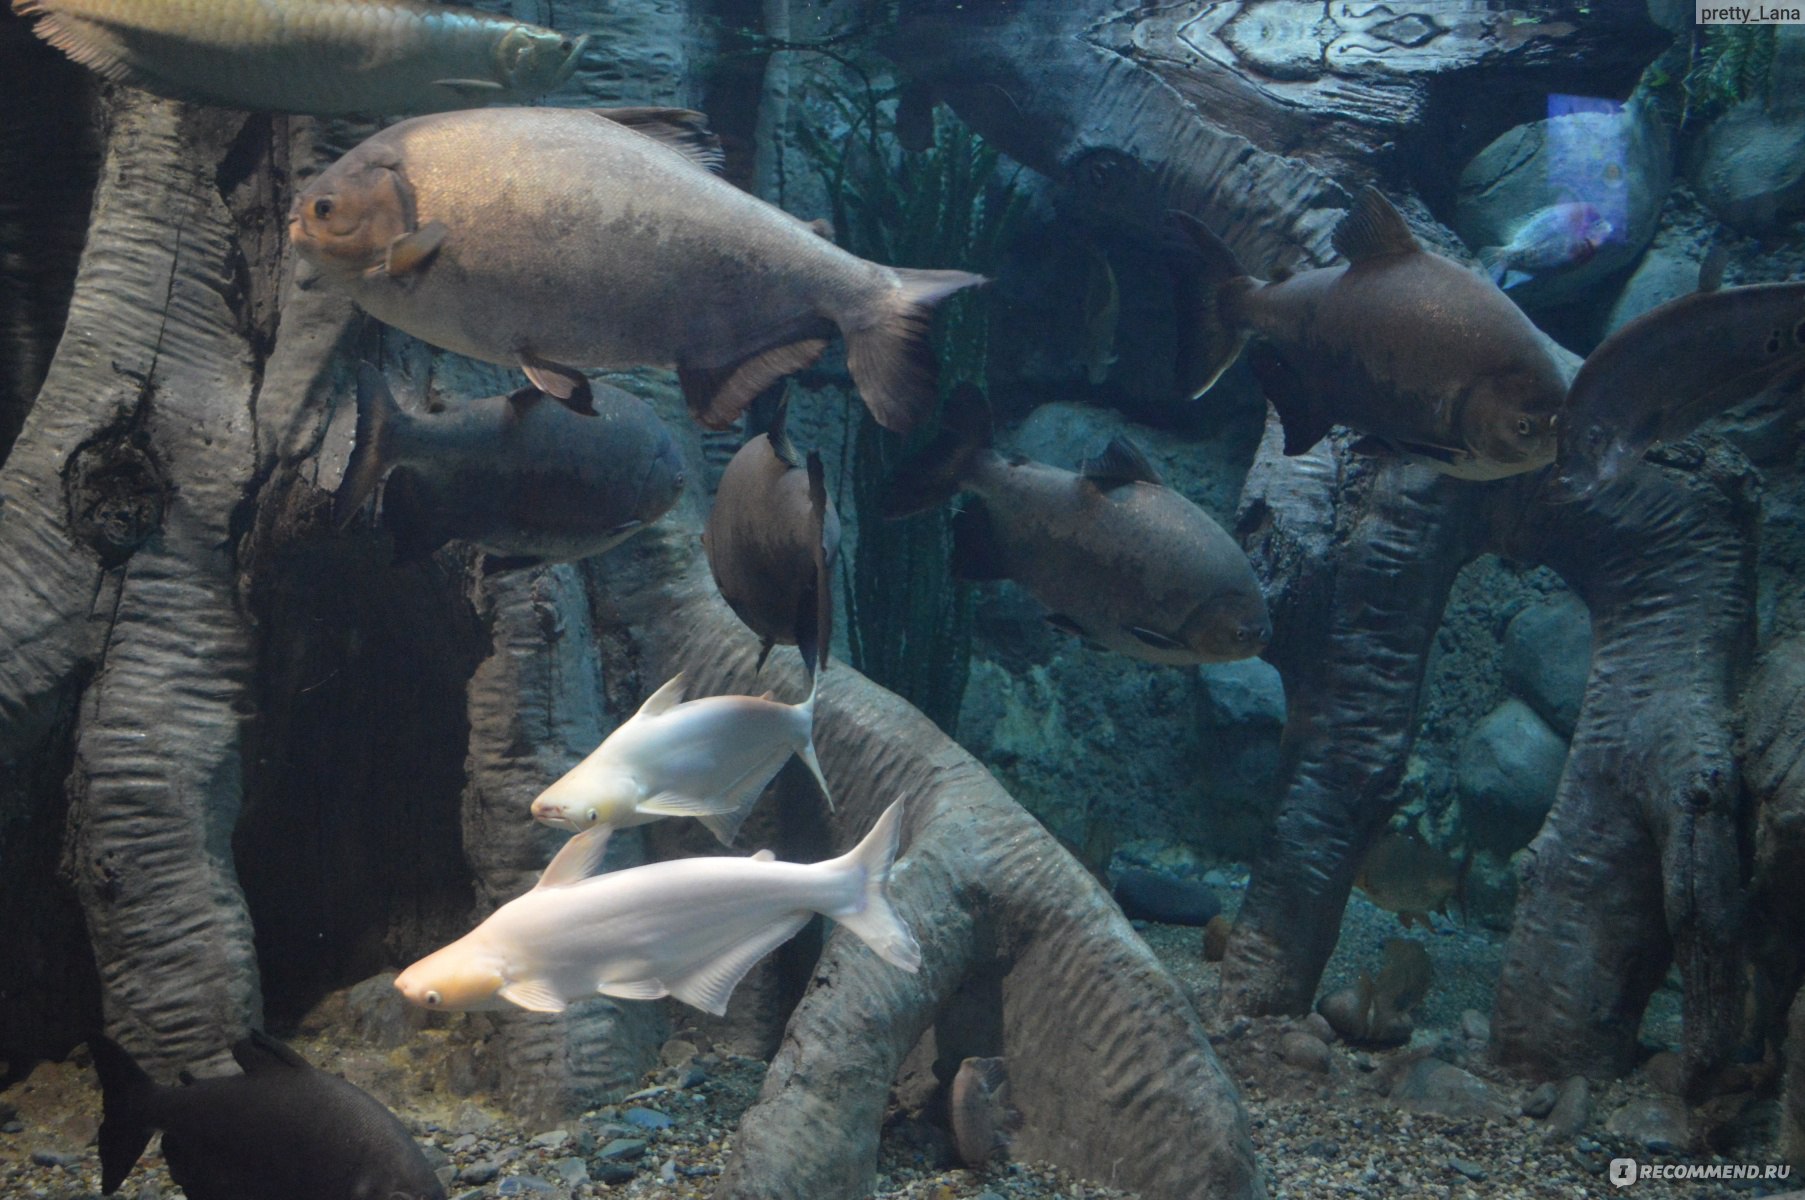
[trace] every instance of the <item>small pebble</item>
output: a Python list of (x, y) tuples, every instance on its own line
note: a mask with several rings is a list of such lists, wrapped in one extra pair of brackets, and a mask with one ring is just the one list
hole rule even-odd
[(621, 1162), (609, 1161), (598, 1161), (590, 1171), (591, 1177), (594, 1181), (610, 1185), (616, 1185), (632, 1181), (637, 1175), (633, 1167)]
[(567, 1157), (558, 1160), (552, 1164), (551, 1171), (568, 1187), (573, 1187), (590, 1181), (590, 1175), (586, 1165), (581, 1158)]
[(1455, 1157), (1448, 1160), (1448, 1167), (1455, 1172), (1471, 1180), (1478, 1182), (1484, 1181), (1487, 1177), (1486, 1171), (1477, 1165), (1462, 1159)]
[(0, 1124), (0, 1131), (9, 1134), (16, 1134), (22, 1132), (25, 1127), (23, 1123), (16, 1119), (10, 1119)]
[(550, 1149), (560, 1148), (570, 1140), (570, 1134), (564, 1129), (554, 1129), (537, 1135), (531, 1139), (531, 1145)]
[(491, 1159), (467, 1165), (459, 1170), (457, 1177), (458, 1182), (481, 1185), (494, 1180), (499, 1173), (500, 1165)]
[(67, 1167), (79, 1162), (78, 1156), (45, 1149), (39, 1149), (31, 1152), (31, 1161), (37, 1165), (47, 1167)]
[(676, 1165), (674, 1158), (665, 1160), (660, 1169), (659, 1176), (660, 1180), (665, 1183), (674, 1183), (677, 1178)]
[(631, 1107), (623, 1114), (628, 1123), (641, 1129), (655, 1130), (668, 1128), (674, 1124), (673, 1118), (659, 1111), (642, 1107)]
[(611, 1161), (627, 1161), (639, 1159), (645, 1153), (646, 1143), (643, 1139), (633, 1138), (617, 1138), (603, 1146), (598, 1153), (601, 1159)]
[(497, 1189), (499, 1195), (518, 1195), (529, 1196), (554, 1194), (557, 1190), (555, 1186), (547, 1181), (533, 1176), (512, 1176), (502, 1180)]

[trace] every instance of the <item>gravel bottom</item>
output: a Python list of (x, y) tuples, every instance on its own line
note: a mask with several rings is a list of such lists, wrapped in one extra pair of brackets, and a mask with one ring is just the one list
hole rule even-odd
[[(1388, 1051), (1331, 1044), (1323, 1061), (1304, 1069), (1283, 1057), (1279, 1044), (1305, 1026), (1291, 1019), (1217, 1021), (1212, 1016), (1217, 967), (1202, 960), (1199, 930), (1147, 925), (1140, 932), (1199, 1004), (1217, 1050), (1242, 1091), (1270, 1200), (1330, 1197), (1568, 1200), (1623, 1194), (1641, 1200), (1708, 1200), (1785, 1192), (1784, 1184), (1648, 1180), (1620, 1192), (1605, 1178), (1609, 1162), (1619, 1156), (1663, 1163), (1721, 1162), (1725, 1159), (1654, 1156), (1605, 1131), (1605, 1120), (1625, 1103), (1657, 1094), (1639, 1075), (1594, 1090), (1590, 1122), (1572, 1139), (1547, 1136), (1543, 1122), (1516, 1114), (1525, 1091), (1486, 1066), (1473, 1024), (1488, 1007), (1502, 949), (1498, 939), (1438, 922), (1434, 932), (1414, 931), (1429, 951), (1437, 975), (1410, 1046)], [(709, 1196), (732, 1148), (734, 1129), (762, 1082), (763, 1062), (727, 1053), (672, 1054), (635, 1095), (549, 1130), (521, 1129), (504, 1113), (471, 1100), (420, 1099), (406, 1084), (415, 1046), (383, 1051), (341, 1037), (297, 1036), (292, 1044), (312, 1062), (351, 1078), (391, 1103), (416, 1133), (454, 1200), (518, 1197), (701, 1198)], [(0, 1197), (37, 1200), (97, 1200), (99, 1095), (83, 1050), (67, 1063), (45, 1064), (0, 1096)], [(878, 1200), (1133, 1199), (1133, 1193), (1096, 1186), (1048, 1166), (1006, 1162), (981, 1173), (952, 1167), (945, 1133), (894, 1111), (884, 1130)], [(1400, 1110), (1385, 1095), (1412, 1065), (1432, 1053), (1493, 1083), (1513, 1114), (1499, 1119), (1460, 1119)], [(1323, 988), (1336, 988), (1378, 965), (1382, 942), (1401, 933), (1394, 919), (1355, 896)], [(154, 1144), (119, 1194), (137, 1200), (178, 1197)], [(1643, 1037), (1658, 1046), (1672, 1033), (1677, 1009), (1670, 995), (1657, 1005)], [(1727, 1161), (1774, 1163), (1771, 1146), (1757, 1140)]]

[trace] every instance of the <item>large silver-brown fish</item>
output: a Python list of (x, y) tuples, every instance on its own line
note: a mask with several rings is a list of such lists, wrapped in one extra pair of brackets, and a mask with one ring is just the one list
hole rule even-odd
[(1513, 303), (1479, 274), (1421, 247), (1396, 209), (1375, 188), (1366, 188), (1334, 233), (1334, 246), (1349, 262), (1268, 283), (1249, 276), (1215, 235), (1189, 217), (1177, 216), (1203, 254), (1207, 280), (1197, 318), (1208, 350), (1198, 395), (1212, 385), (1253, 334), (1264, 342), (1249, 361), (1284, 427), (1286, 454), (1302, 454), (1339, 423), (1369, 435), (1367, 449), (1390, 450), (1460, 479), (1493, 479), (1533, 470), (1554, 460), (1555, 419), (1566, 392), (1565, 380), (1534, 326)]
[(107, 77), (171, 98), (249, 109), (312, 114), (405, 114), (465, 108), (497, 101), (522, 102), (554, 89), (570, 75), (587, 41), (475, 9), (402, 0), (45, 0), (12, 0), (15, 13), (38, 17), (34, 32), (76, 61)]
[(837, 557), (841, 533), (837, 512), (826, 492), (823, 466), (819, 454), (811, 451), (802, 463), (786, 431), (787, 404), (767, 433), (749, 440), (736, 454), (723, 473), (703, 534), (704, 549), (718, 589), (738, 617), (763, 640), (759, 666), (774, 644), (796, 645), (811, 676), (828, 655), (832, 624), (831, 569)]
[(1618, 477), (1656, 444), (1684, 437), (1704, 421), (1769, 390), (1805, 383), (1805, 281), (1713, 290), (1706, 279), (1707, 289), (1662, 304), (1622, 326), (1592, 351), (1573, 380), (1561, 422), (1559, 469), (1562, 484), (1581, 495)]
[(490, 567), (581, 559), (610, 549), (663, 515), (676, 502), (684, 481), (684, 464), (674, 438), (645, 400), (603, 385), (594, 391), (596, 416), (580, 416), (532, 390), (468, 401), (446, 412), (414, 415), (400, 408), (378, 370), (366, 363), (359, 365), (357, 441), (335, 500), (335, 522), (345, 525), (390, 471), (400, 467), (410, 479), (411, 520), (397, 533), (398, 550), (408, 556), (429, 552), (453, 537), (469, 541), (501, 559)]
[(896, 269), (854, 257), (780, 209), (733, 187), (706, 168), (718, 159), (700, 114), (679, 110), (588, 110), (522, 108), (465, 111), (411, 119), (375, 134), (324, 172), (294, 201), (289, 230), (297, 250), (370, 314), (434, 345), (479, 359), (521, 367), (539, 388), (581, 406), (586, 383), (578, 368), (675, 367), (692, 411), (707, 424), (722, 428), (770, 383), (817, 360), (837, 328), (846, 340), (848, 367), (869, 409), (885, 427), (907, 431), (933, 407), (937, 365), (926, 339), (934, 305), (983, 278), (966, 272)]
[(1196, 504), (1169, 488), (1133, 444), (1119, 437), (1078, 473), (990, 450), (989, 414), (981, 394), (968, 386), (952, 396), (947, 407), (948, 426), (934, 444), (898, 473), (884, 515), (897, 518), (930, 508), (963, 490), (984, 501), (966, 506), (954, 517), (955, 568), (965, 579), (1014, 579), (1048, 608), (1052, 625), (1104, 647), (1146, 661), (1180, 666), (1253, 657), (1265, 647), (1271, 632), (1266, 603), (1247, 557), (1232, 537)]

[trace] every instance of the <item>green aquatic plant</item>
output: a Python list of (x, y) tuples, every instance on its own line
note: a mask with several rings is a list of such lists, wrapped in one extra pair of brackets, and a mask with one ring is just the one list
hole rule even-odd
[[(836, 240), (853, 253), (887, 264), (989, 271), (1026, 203), (996, 150), (952, 117), (934, 119), (931, 144), (918, 152), (904, 152), (895, 139), (894, 91), (877, 88), (868, 78), (854, 94), (824, 86), (813, 97), (832, 127), (804, 126), (800, 141), (827, 188)], [(860, 670), (913, 703), (948, 733), (955, 731), (969, 668), (971, 632), (970, 588), (952, 576), (952, 515), (944, 509), (892, 522), (881, 517), (886, 483), (900, 463), (927, 444), (939, 429), (940, 412), (907, 438), (882, 429), (857, 402), (849, 404), (837, 492), (855, 513), (859, 540), (850, 564), (842, 557), (850, 657)], [(933, 341), (940, 369), (941, 402), (961, 382), (983, 383), (988, 350), (987, 297), (963, 292), (943, 305)]]
[(1765, 97), (1769, 90), (1777, 43), (1777, 27), (1772, 25), (1738, 25), (1713, 26), (1702, 30), (1694, 42), (1688, 69), (1680, 84), (1685, 99), (1682, 120), (1713, 115), (1749, 99)]

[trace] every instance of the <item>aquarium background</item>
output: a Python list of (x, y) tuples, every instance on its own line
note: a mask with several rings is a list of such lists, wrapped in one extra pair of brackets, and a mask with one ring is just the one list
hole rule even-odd
[[(515, 13), (596, 40), (553, 104), (695, 107), (722, 138), (729, 177), (879, 263), (983, 271), (992, 285), (946, 303), (935, 327), (943, 402), (963, 383), (988, 395), (999, 450), (1072, 470), (1119, 434), (1243, 543), (1268, 594), (1275, 636), (1263, 657), (1188, 668), (1139, 662), (1062, 633), (1020, 585), (956, 577), (952, 507), (897, 523), (881, 519), (887, 478), (936, 434), (881, 432), (860, 404), (837, 345), (722, 433), (698, 428), (667, 371), (610, 376), (658, 405), (693, 470), (685, 497), (661, 525), (586, 563), (491, 574), (465, 545), (401, 563), (382, 524), (333, 530), (326, 511), (352, 443), (351, 364), (371, 359), (414, 386), (403, 404), (452, 404), (516, 387), (515, 373), (431, 349), (296, 284), (280, 217), (298, 187), (376, 125), (182, 106), (95, 81), (0, 13), (0, 444), (0, 546), (8, 546), (0, 713), (0, 1118), (7, 1185), (88, 1196), (98, 1105), (81, 1042), (103, 1024), (160, 1071), (222, 1066), (229, 1035), (266, 1024), (397, 1108), (449, 1169), (450, 1195), (543, 1187), (564, 1195), (1317, 1195), (1340, 1183), (1390, 1195), (1603, 1194), (1610, 1159), (1805, 1165), (1805, 1010), (1798, 993), (1802, 570), (1799, 379), (1655, 451), (1664, 493), (1590, 518), (1518, 481), (1455, 482), (1357, 454), (1343, 431), (1294, 459), (1246, 362), (1196, 400), (1195, 271), (1174, 244), (1168, 211), (1197, 215), (1258, 275), (1330, 265), (1333, 225), (1366, 182), (1391, 195), (1426, 246), (1473, 268), (1548, 205), (1591, 203), (1611, 231), (1508, 289), (1572, 366), (1636, 315), (1694, 290), (1709, 258), (1729, 286), (1805, 279), (1805, 27), (1696, 27), (1679, 5), (1300, 5), (600, 0)], [(801, 693), (792, 650), (754, 676), (752, 638), (711, 608), (694, 538), (722, 468), (786, 395), (791, 438), (821, 452), (843, 525), (821, 746), (839, 808), (830, 815), (797, 765), (786, 768), (739, 843), (809, 862), (843, 850), (897, 794), (923, 804), (911, 916), (937, 970), (896, 989), (818, 922), (752, 973), (726, 1016), (601, 999), (565, 1017), (423, 1015), (384, 979), (529, 885), (560, 839), (520, 814), (679, 666), (726, 691)], [(951, 1085), (969, 1056), (1008, 1060), (1022, 1128), (991, 1174), (959, 1166)], [(701, 830), (668, 821), (620, 838), (609, 865), (716, 851)], [(172, 293), (170, 337), (119, 317)], [(1624, 665), (1593, 671), (1597, 621)], [(90, 260), (115, 266), (77, 282), (84, 221)], [(921, 711), (870, 698), (854, 670)], [(996, 780), (974, 782), (943, 733)], [(411, 503), (397, 474), (384, 515)]]

